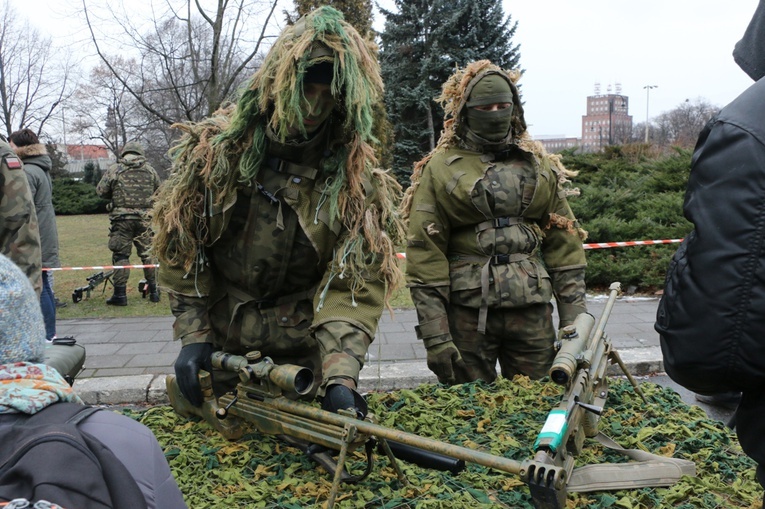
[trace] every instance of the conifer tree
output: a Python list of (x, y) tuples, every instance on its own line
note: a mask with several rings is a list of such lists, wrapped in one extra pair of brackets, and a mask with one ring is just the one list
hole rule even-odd
[(457, 66), (461, 67), (474, 60), (487, 59), (505, 69), (518, 69), (520, 57), (519, 47), (511, 42), (517, 26), (503, 10), (501, 0), (393, 0), (398, 12), (380, 9), (386, 19), (384, 31), (381, 35), (381, 67), (386, 89), (386, 104), (389, 120), (394, 127), (393, 170), (402, 185), (407, 186), (413, 165), (434, 147), (442, 128), (443, 112), (433, 99), (440, 94), (441, 87)]

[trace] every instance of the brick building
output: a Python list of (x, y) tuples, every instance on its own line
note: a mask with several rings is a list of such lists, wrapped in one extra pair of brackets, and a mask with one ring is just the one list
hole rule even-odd
[(621, 86), (617, 83), (615, 87), (615, 93), (612, 93), (610, 84), (606, 94), (600, 94), (600, 84), (595, 85), (595, 95), (587, 97), (587, 113), (582, 118), (582, 134), (581, 145), (583, 150), (589, 152), (600, 151), (605, 145), (623, 144), (630, 140), (632, 133), (632, 117), (629, 113), (629, 98), (621, 94)]

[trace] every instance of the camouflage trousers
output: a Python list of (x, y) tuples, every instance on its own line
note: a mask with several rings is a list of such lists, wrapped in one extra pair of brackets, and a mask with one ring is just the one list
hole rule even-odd
[[(133, 245), (135, 245), (136, 251), (144, 265), (154, 264), (148, 253), (150, 242), (150, 237), (146, 221), (139, 219), (117, 219), (112, 219), (110, 229), (108, 247), (112, 253), (112, 264), (117, 265), (130, 265), (130, 257)], [(115, 270), (112, 278), (114, 285), (126, 285), (129, 278), (130, 270), (126, 269)], [(144, 276), (148, 283), (154, 283), (156, 270), (152, 268), (143, 268)]]
[(491, 383), (497, 376), (496, 365), (499, 360), (502, 377), (509, 378), (521, 374), (536, 379), (546, 376), (555, 356), (554, 344), (556, 334), (552, 318), (553, 307), (551, 303), (511, 309), (489, 309), (485, 335), (477, 332), (479, 309), (452, 304), (449, 308), (449, 321), (452, 338), (473, 378), (469, 380), (457, 380), (458, 383), (480, 379)]

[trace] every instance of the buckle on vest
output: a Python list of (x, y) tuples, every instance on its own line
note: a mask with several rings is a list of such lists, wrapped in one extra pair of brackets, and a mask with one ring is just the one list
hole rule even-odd
[(501, 228), (510, 226), (515, 223), (510, 220), (515, 219), (517, 218), (505, 217), (497, 217), (499, 218), (494, 218), (493, 223), (494, 228)]
[(502, 254), (498, 255), (495, 255), (491, 257), (490, 262), (492, 265), (500, 265), (509, 264), (510, 262), (510, 255), (508, 254)]
[(259, 309), (265, 309), (272, 308), (276, 306), (276, 300), (270, 299), (266, 300), (255, 301), (255, 306)]

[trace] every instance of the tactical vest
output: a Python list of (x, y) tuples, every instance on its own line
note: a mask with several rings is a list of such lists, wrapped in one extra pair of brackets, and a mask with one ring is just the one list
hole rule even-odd
[(112, 196), (114, 209), (149, 209), (152, 205), (152, 196), (155, 190), (154, 185), (154, 176), (152, 172), (144, 166), (132, 168), (120, 164), (117, 174)]
[[(495, 162), (492, 155), (485, 154), (478, 157), (469, 157), (462, 162), (467, 174), (475, 174), (476, 170), (484, 174), (465, 190), (476, 209), (487, 219), (478, 223), (455, 229), (450, 240), (450, 262), (453, 302), (479, 308), (479, 330), (484, 328), (488, 307), (520, 307), (549, 302), (552, 297), (552, 288), (549, 277), (540, 256), (542, 233), (535, 221), (539, 216), (529, 211), (537, 189), (538, 172), (535, 165), (524, 159), (514, 158)], [(476, 289), (472, 291), (460, 291), (463, 283)], [(481, 255), (461, 254), (475, 252), (476, 247)], [(460, 167), (460, 160), (456, 160), (456, 169)], [(459, 261), (471, 263), (467, 267)], [(472, 244), (473, 249), (463, 249)]]

